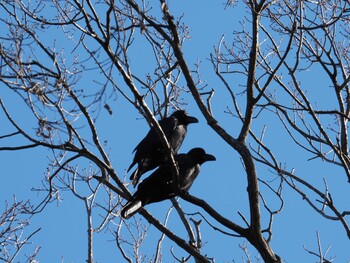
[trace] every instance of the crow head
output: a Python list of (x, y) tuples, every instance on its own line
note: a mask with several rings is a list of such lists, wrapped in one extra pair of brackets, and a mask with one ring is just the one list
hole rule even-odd
[(202, 164), (207, 161), (212, 161), (216, 160), (215, 156), (208, 154), (207, 154), (203, 148), (201, 148), (197, 147), (199, 148), (194, 148), (189, 151), (188, 153), (198, 164)]
[(190, 116), (183, 110), (177, 110), (179, 111), (175, 111), (171, 116), (177, 118), (180, 124), (187, 125), (191, 123), (198, 123), (198, 119), (194, 117)]

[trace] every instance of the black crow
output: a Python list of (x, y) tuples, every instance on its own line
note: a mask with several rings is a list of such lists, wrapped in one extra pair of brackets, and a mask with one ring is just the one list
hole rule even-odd
[[(141, 176), (148, 171), (152, 170), (158, 166), (165, 161), (166, 157), (166, 152), (163, 147), (160, 139), (154, 127), (152, 127), (143, 140), (136, 146), (134, 150), (135, 154), (133, 161), (129, 167), (127, 173), (137, 162), (138, 166), (135, 170), (130, 177), (130, 180), (133, 180), (134, 187), (138, 182)], [(174, 154), (176, 154), (182, 144), (187, 132), (187, 125), (191, 123), (197, 123), (198, 119), (194, 117), (190, 116), (183, 110), (176, 111), (170, 116), (159, 121), (159, 124), (163, 131), (169, 143), (172, 148)]]
[(182, 193), (187, 193), (200, 171), (200, 165), (207, 161), (217, 160), (214, 156), (206, 153), (203, 148), (194, 148), (186, 154), (180, 154), (175, 157), (179, 170), (179, 178), (177, 182), (174, 179), (172, 173), (172, 169), (170, 161), (164, 163), (154, 172), (147, 178), (139, 184), (137, 190), (132, 197), (124, 207), (121, 212), (122, 217), (128, 219), (140, 209), (144, 206), (151, 203), (158, 202), (174, 197)]

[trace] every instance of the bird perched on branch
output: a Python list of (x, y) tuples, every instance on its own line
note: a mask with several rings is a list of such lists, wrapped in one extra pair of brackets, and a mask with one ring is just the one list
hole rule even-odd
[[(127, 171), (128, 173), (135, 164), (139, 165), (131, 175), (130, 179), (135, 187), (141, 176), (148, 171), (152, 170), (161, 164), (166, 160), (166, 152), (157, 133), (155, 128), (153, 126), (147, 134), (135, 148), (134, 150), (135, 154), (133, 161)], [(183, 142), (187, 132), (187, 125), (191, 123), (197, 123), (198, 119), (189, 115), (183, 110), (176, 111), (170, 116), (159, 121), (159, 124), (165, 135), (172, 149), (174, 154), (176, 154)]]
[(216, 160), (214, 156), (206, 153), (203, 148), (193, 148), (186, 154), (180, 154), (174, 157), (178, 167), (178, 180), (174, 176), (174, 171), (173, 166), (175, 165), (168, 160), (164, 163), (154, 172), (147, 178), (140, 183), (137, 190), (132, 197), (124, 207), (121, 212), (122, 217), (128, 219), (143, 207), (148, 204), (162, 201), (176, 196), (182, 193), (187, 193), (200, 171), (200, 167), (204, 162)]

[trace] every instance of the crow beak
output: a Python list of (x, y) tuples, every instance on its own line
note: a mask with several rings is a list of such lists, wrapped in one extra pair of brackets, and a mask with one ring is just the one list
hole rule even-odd
[(198, 123), (199, 122), (197, 118), (191, 116), (187, 116), (186, 119), (187, 123)]
[(204, 157), (204, 160), (207, 161), (215, 161), (216, 160), (215, 156), (208, 154), (207, 153)]

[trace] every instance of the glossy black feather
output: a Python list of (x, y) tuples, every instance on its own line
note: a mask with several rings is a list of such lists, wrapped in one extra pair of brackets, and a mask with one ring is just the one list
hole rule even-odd
[[(133, 184), (136, 185), (142, 175), (148, 171), (152, 170), (157, 167), (165, 161), (166, 157), (166, 153), (162, 146), (161, 141), (154, 127), (152, 127), (147, 134), (135, 148), (134, 150), (135, 154), (133, 161), (129, 167), (127, 171), (128, 173), (135, 164), (138, 166), (132, 174), (131, 173), (130, 179), (133, 180)], [(191, 123), (195, 123), (199, 121), (194, 117), (188, 116), (186, 112), (182, 110), (178, 110), (170, 116), (159, 121), (159, 124), (163, 131), (169, 143), (173, 150), (173, 153), (177, 153), (183, 142), (187, 132), (187, 125)]]
[(189, 190), (200, 171), (200, 165), (207, 161), (215, 160), (215, 156), (206, 153), (202, 148), (194, 148), (186, 154), (180, 154), (175, 157), (175, 161), (177, 162), (179, 169), (179, 179), (177, 184), (172, 175), (172, 168), (171, 163), (167, 162), (163, 164), (147, 178), (139, 184), (136, 192), (122, 210), (122, 216), (125, 218), (129, 218), (142, 207), (148, 204), (162, 201), (176, 196), (181, 192), (186, 192)]

